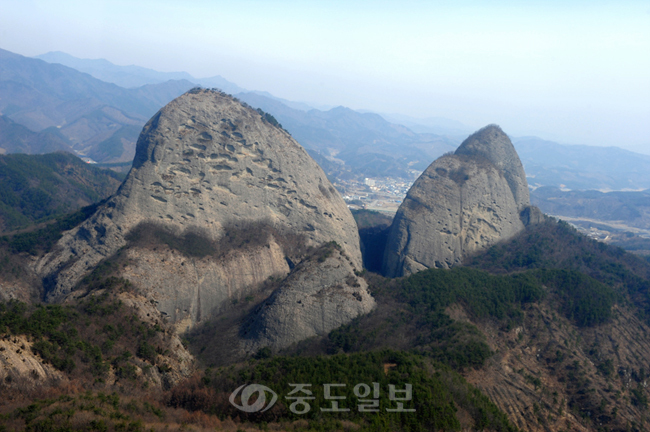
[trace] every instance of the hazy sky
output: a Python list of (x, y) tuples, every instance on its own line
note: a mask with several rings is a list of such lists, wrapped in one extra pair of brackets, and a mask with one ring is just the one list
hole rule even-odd
[(197, 77), (219, 75), (247, 89), (268, 91), (277, 96), (293, 100), (421, 117), (440, 116), (460, 121), (474, 128), (497, 122), (510, 135), (537, 135), (562, 142), (619, 146), (650, 154), (650, 1), (485, 1), (363, 1), (359, 0), (297, 1), (255, 0), (219, 1), (118, 1), (0, 1), (0, 48), (29, 56), (60, 50), (81, 58), (105, 58), (119, 65), (133, 64), (165, 71), (186, 71)]

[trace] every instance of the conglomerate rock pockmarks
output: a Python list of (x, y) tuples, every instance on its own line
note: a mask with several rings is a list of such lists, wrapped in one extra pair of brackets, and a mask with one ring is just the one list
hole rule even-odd
[(446, 155), (434, 161), (414, 183), (400, 207), (392, 224), (384, 256), (383, 273), (392, 277), (408, 275), (431, 267), (446, 268), (460, 264), (464, 258), (488, 247), (499, 241), (511, 238), (524, 229), (525, 225), (541, 220), (539, 212), (530, 208), (528, 187), (523, 167), (513, 146), (509, 139), (498, 126), (491, 125), (480, 130), (465, 140), (454, 154)]
[[(67, 296), (103, 260), (109, 259), (124, 247), (128, 251), (120, 275), (129, 279), (182, 328), (196, 324), (247, 293), (270, 276), (285, 276), (304, 255), (304, 251), (332, 241), (339, 244), (355, 269), (361, 270), (361, 257), (356, 224), (346, 205), (314, 160), (285, 130), (268, 122), (261, 113), (218, 91), (194, 89), (169, 103), (145, 125), (138, 141), (133, 167), (118, 192), (84, 223), (65, 234), (53, 251), (35, 264), (35, 270), (44, 278), (47, 300), (58, 301)], [(150, 247), (136, 239), (143, 226), (154, 227)], [(210, 245), (221, 245), (229, 243), (226, 254), (221, 247), (210, 249)], [(206, 246), (208, 252), (199, 255), (192, 250)]]

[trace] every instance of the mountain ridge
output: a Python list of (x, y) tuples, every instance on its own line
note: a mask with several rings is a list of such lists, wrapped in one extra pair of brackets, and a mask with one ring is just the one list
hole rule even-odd
[[(26, 299), (24, 284), (31, 283), (56, 303), (27, 305), (14, 301), (0, 304), (0, 347), (10, 351), (0, 356), (0, 390), (7, 399), (0, 412), (15, 428), (144, 429), (157, 429), (181, 415), (202, 425), (283, 430), (306, 428), (371, 430), (410, 431), (436, 428), (553, 431), (643, 430), (648, 421), (648, 391), (645, 385), (650, 329), (650, 264), (623, 251), (586, 238), (564, 223), (549, 218), (468, 257), (454, 269), (423, 269), (415, 275), (392, 279), (361, 271), (353, 234), (340, 236), (318, 221), (356, 228), (324, 174), (270, 117), (221, 93), (195, 89), (154, 116), (143, 130), (131, 175), (121, 190), (122, 197), (98, 205), (45, 256), (63, 256), (54, 273), (30, 273), (43, 254), (14, 254), (0, 241), (0, 293), (4, 299)], [(354, 410), (329, 419), (315, 408), (311, 417), (293, 417), (278, 383), (309, 382), (315, 386), (314, 408), (329, 406), (316, 389), (333, 381), (344, 384), (350, 403), (354, 386), (362, 382), (412, 384), (414, 415), (374, 416), (372, 423)], [(474, 169), (495, 183), (476, 181), (478, 194), (510, 195), (507, 209), (520, 216), (514, 188), (506, 179), (506, 169), (516, 181), (526, 181), (517, 164), (498, 168), (489, 149), (470, 149), (471, 136), (463, 150), (434, 161), (425, 177), (444, 176), (447, 185), (471, 185)], [(228, 403), (232, 390), (253, 381), (279, 392), (278, 405), (266, 413), (244, 413)], [(72, 293), (49, 291), (83, 260), (92, 262)], [(214, 302), (222, 275), (230, 294)], [(444, 201), (431, 194), (432, 203), (420, 200), (418, 212)], [(97, 261), (92, 248), (106, 247), (108, 258)], [(496, 141), (509, 139), (501, 130), (491, 127)], [(311, 236), (315, 247), (305, 252), (304, 237)], [(55, 400), (51, 392), (59, 388), (68, 393)], [(308, 217), (292, 219), (290, 213), (303, 212)], [(127, 244), (109, 245), (123, 235)], [(215, 414), (232, 417), (219, 424)], [(279, 154), (296, 150), (301, 158)], [(382, 409), (388, 394), (382, 386)], [(76, 253), (79, 261), (64, 261)]]
[(0, 155), (0, 232), (6, 232), (74, 211), (104, 199), (113, 194), (121, 183), (121, 176), (116, 173), (87, 164), (72, 154), (60, 152), (43, 155), (28, 155), (22, 154)]
[(216, 87), (229, 93), (242, 92), (242, 88), (218, 75), (211, 77), (198, 79), (186, 72), (160, 72), (152, 69), (134, 65), (124, 66), (117, 65), (105, 59), (81, 59), (60, 51), (53, 51), (33, 57), (47, 62), (61, 64), (89, 74), (97, 79), (126, 88), (136, 88), (152, 84), (158, 84), (168, 81), (186, 81), (207, 87)]
[[(331, 177), (355, 178), (397, 176), (411, 179), (410, 169), (424, 170), (430, 160), (454, 149), (462, 140), (459, 131), (441, 130), (439, 135), (417, 134), (411, 130), (402, 134), (383, 126), (378, 128), (368, 121), (364, 130), (358, 128), (364, 124), (363, 117), (351, 112), (347, 122), (337, 123), (333, 114), (326, 111), (315, 111), (309, 116), (310, 106), (281, 99), (260, 91), (238, 96), (243, 100), (272, 114), (325, 166)], [(649, 156), (618, 150), (606, 150), (593, 146), (569, 146), (529, 137), (511, 137), (527, 170), (530, 186), (554, 186), (572, 189), (598, 189), (602, 190), (647, 189), (650, 185), (644, 173), (650, 169)], [(78, 124), (61, 128), (68, 138), (73, 138), (74, 149), (82, 154), (100, 157), (119, 152), (119, 144), (111, 151), (93, 151), (93, 147), (107, 140), (123, 126), (136, 123), (142, 126), (146, 117), (119, 106), (110, 109), (93, 99), (92, 93), (85, 95), (83, 100), (63, 103), (57, 102), (20, 84), (0, 81), (0, 93), (5, 101), (18, 100), (28, 95), (57, 108), (22, 110), (14, 103), (4, 107), (0, 103), (0, 112), (15, 121), (35, 129), (50, 125), (62, 125), (62, 118)], [(180, 81), (134, 90), (135, 98), (144, 99), (150, 115), (167, 101), (192, 87), (196, 81)], [(124, 144), (123, 155), (100, 162), (125, 162), (133, 155), (138, 134), (132, 133), (119, 139)], [(226, 88), (223, 82), (202, 81), (202, 86)], [(619, 166), (608, 164), (611, 159), (623, 160)], [(453, 129), (461, 126), (453, 122), (442, 125)], [(100, 131), (92, 137), (88, 136), (94, 126)], [(411, 127), (423, 131), (412, 118)], [(241, 88), (232, 88), (232, 93), (238, 93)], [(99, 119), (89, 119), (91, 113)], [(172, 75), (173, 79), (187, 77)], [(117, 128), (108, 126), (117, 122)], [(554, 158), (551, 154), (563, 154)], [(157, 97), (161, 90), (164, 96)]]

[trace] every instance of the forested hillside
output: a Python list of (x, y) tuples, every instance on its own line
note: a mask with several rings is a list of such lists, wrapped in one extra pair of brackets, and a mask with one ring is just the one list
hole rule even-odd
[(22, 154), (0, 155), (0, 232), (7, 232), (71, 212), (99, 201), (113, 194), (122, 182), (122, 175), (87, 164), (77, 157), (68, 153), (54, 153), (43, 155), (26, 155)]

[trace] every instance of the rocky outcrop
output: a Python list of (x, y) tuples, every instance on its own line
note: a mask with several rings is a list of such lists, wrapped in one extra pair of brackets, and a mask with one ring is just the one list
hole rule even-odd
[[(7, 332), (0, 337), (0, 387), (16, 389), (24, 392), (35, 388), (52, 386), (57, 387), (79, 380), (80, 376), (75, 377), (70, 375), (70, 369), (66, 372), (57, 369), (50, 360), (46, 360), (40, 353), (44, 348), (35, 349), (34, 344), (43, 338), (24, 335), (13, 335)], [(165, 369), (152, 367), (151, 363), (140, 358), (131, 363), (134, 376), (143, 378), (151, 386), (160, 390), (167, 389), (176, 383), (190, 376), (195, 370), (196, 365), (193, 357), (183, 344), (179, 335), (167, 333), (167, 327), (163, 325), (164, 329), (148, 339), (151, 344), (163, 348), (156, 356), (156, 364), (165, 365)], [(129, 292), (116, 293), (114, 298), (126, 312), (123, 317), (136, 316), (142, 323), (146, 323), (151, 329), (164, 321), (159, 311), (147, 300)], [(119, 365), (108, 361), (101, 381), (111, 386), (119, 384), (121, 379), (117, 372)], [(91, 295), (107, 295), (106, 290), (98, 290)], [(78, 333), (78, 328), (73, 325), (69, 328)], [(74, 353), (66, 355), (74, 362)], [(83, 362), (79, 366), (90, 361), (82, 356)], [(77, 371), (87, 369), (84, 367), (75, 368)]]
[(524, 229), (525, 223), (533, 223), (540, 218), (539, 211), (530, 210), (528, 187), (523, 167), (509, 139), (498, 126), (491, 125), (477, 132), (465, 140), (454, 154), (443, 156), (432, 163), (412, 186), (397, 213), (391, 228), (384, 257), (383, 272), (392, 277), (407, 275), (432, 267), (447, 268), (461, 263), (463, 259), (499, 241), (509, 239)]
[(506, 180), (514, 198), (518, 210), (522, 210), (530, 205), (529, 191), (524, 168), (512, 143), (506, 134), (497, 125), (490, 125), (473, 134), (462, 143), (455, 152), (456, 155), (465, 155), (476, 159), (483, 157), (489, 161), (502, 173)]
[(10, 387), (14, 386), (25, 390), (46, 384), (58, 383), (67, 379), (65, 375), (56, 369), (50, 364), (43, 361), (40, 357), (33, 353), (31, 348), (33, 344), (25, 335), (13, 336), (6, 334), (0, 341), (0, 381), (5, 386)]
[(375, 306), (375, 301), (369, 292), (366, 281), (356, 275), (354, 265), (338, 245), (331, 243), (323, 246), (314, 254), (299, 264), (268, 299), (258, 306), (241, 329), (241, 347), (248, 354), (253, 354), (262, 347), (269, 347), (273, 350), (278, 350), (310, 337), (328, 334), (332, 330), (360, 315), (370, 312)]
[[(158, 354), (157, 360), (158, 364), (168, 366), (164, 372), (161, 368), (148, 368), (144, 365), (136, 366), (136, 375), (144, 375), (150, 385), (163, 389), (168, 389), (175, 384), (191, 375), (196, 369), (195, 359), (183, 344), (179, 335), (169, 331), (165, 336), (158, 334), (150, 342), (165, 348), (162, 353)], [(118, 301), (141, 321), (153, 327), (158, 324), (165, 321), (163, 314), (147, 299), (130, 292), (122, 292), (117, 295)], [(111, 370), (107, 382), (114, 384), (116, 379), (115, 371)], [(95, 296), (101, 293), (96, 291)]]
[(362, 267), (356, 225), (346, 205), (320, 168), (300, 145), (269, 116), (255, 110), (220, 92), (196, 89), (170, 102), (146, 124), (140, 136), (132, 169), (117, 193), (83, 224), (65, 234), (52, 252), (36, 263), (35, 269), (45, 280), (48, 301), (56, 301), (65, 297), (102, 261), (120, 254), (119, 276), (129, 279), (146, 299), (152, 302), (182, 330), (213, 315), (225, 305), (241, 297), (271, 276), (285, 276), (302, 258), (306, 251), (332, 241), (339, 243), (354, 270)]
[(236, 251), (229, 256), (217, 261), (211, 256), (200, 258), (186, 256), (173, 249), (166, 247), (158, 247), (154, 250), (147, 248), (129, 248), (125, 253), (125, 265), (122, 271), (123, 277), (136, 282), (139, 287), (144, 288), (149, 301), (153, 302), (174, 325), (179, 333), (186, 331), (195, 324), (217, 314), (234, 302), (238, 302), (255, 293), (259, 284), (270, 276), (281, 277), (287, 274), (290, 270), (281, 247), (272, 240), (268, 245)]

